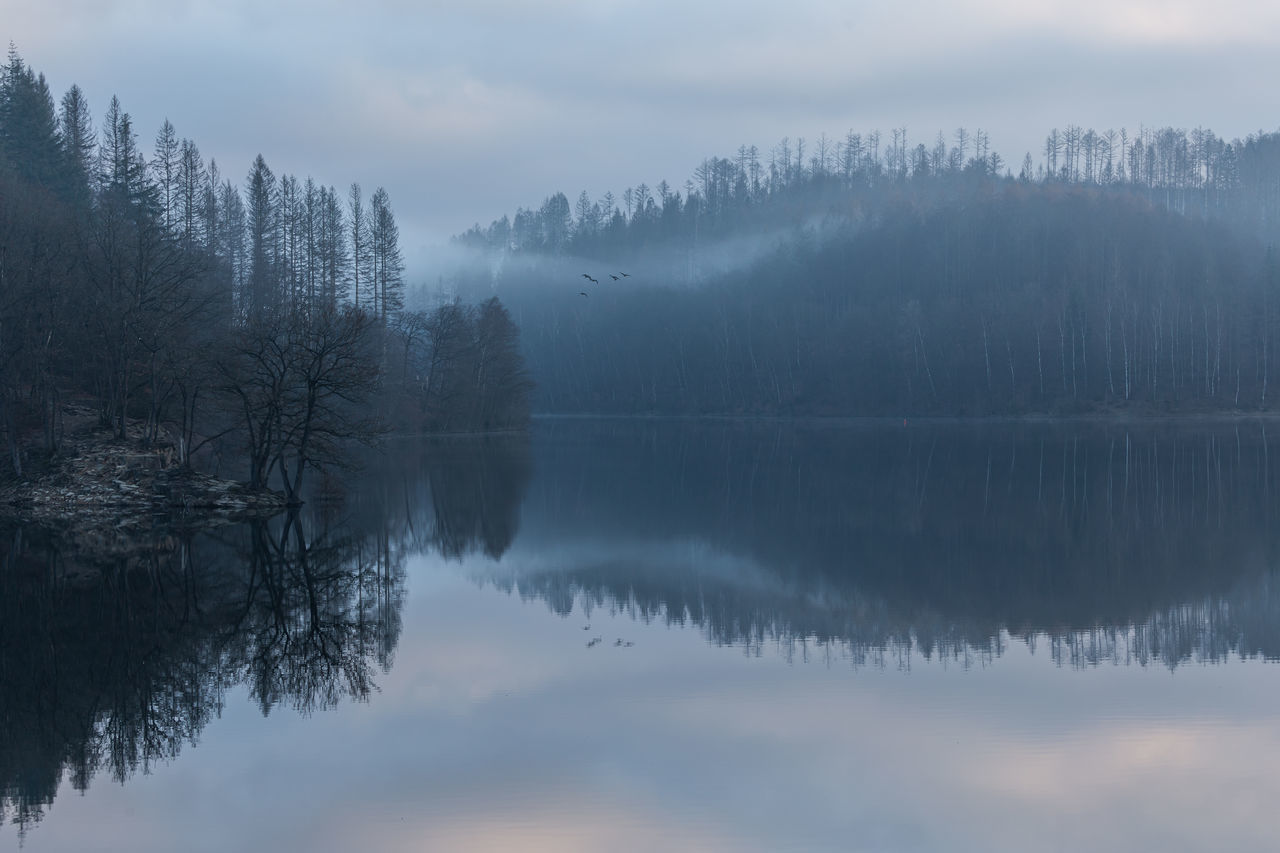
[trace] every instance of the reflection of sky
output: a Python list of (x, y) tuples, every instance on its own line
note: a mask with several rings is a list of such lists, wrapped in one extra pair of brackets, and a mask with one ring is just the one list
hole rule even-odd
[[(1062, 668), (1017, 642), (993, 665), (967, 668), (913, 662), (910, 670), (851, 667), (816, 650), (808, 659), (708, 645), (696, 630), (641, 623), (604, 611), (559, 618), (540, 601), (526, 602), (470, 581), (495, 569), (481, 558), (457, 565), (419, 557), (411, 565), (403, 633), (392, 667), (367, 705), (348, 705), (302, 720), (285, 708), (263, 719), (243, 692), (229, 696), (225, 712), (179, 758), (121, 786), (99, 777), (82, 798), (64, 787), (26, 850), (549, 850), (1263, 850), (1280, 843), (1273, 805), (1280, 796), (1274, 757), (1280, 749), (1280, 681), (1273, 665), (1243, 661), (1219, 666)], [(517, 550), (504, 556), (502, 569), (519, 572), (526, 555)]]

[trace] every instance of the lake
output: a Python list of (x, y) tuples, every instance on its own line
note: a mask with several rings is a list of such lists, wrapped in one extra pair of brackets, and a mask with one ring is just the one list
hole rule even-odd
[(341, 483), (327, 481), (298, 516), (197, 531), (171, 523), (143, 540), (107, 533), (0, 526), (0, 846), (52, 850), (990, 851), (1272, 850), (1280, 846), (1280, 669), (1280, 422), (998, 424), (544, 419), (524, 438), (390, 440), (386, 456)]

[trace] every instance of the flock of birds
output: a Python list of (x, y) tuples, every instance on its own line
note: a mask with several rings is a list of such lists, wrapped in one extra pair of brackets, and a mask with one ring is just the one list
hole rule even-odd
[[(620, 272), (616, 275), (611, 273), (609, 275), (614, 282), (619, 281), (623, 278), (631, 277), (630, 274), (624, 272)], [(582, 277), (595, 284), (600, 284), (599, 280), (587, 273), (583, 273)], [(584, 297), (589, 297), (589, 294), (585, 291), (579, 291), (579, 294)]]
[[(616, 647), (629, 647), (634, 646), (634, 641), (626, 640), (619, 638), (612, 644)], [(603, 642), (603, 638), (598, 636), (589, 640), (586, 645), (586, 648), (590, 649)], [(592, 627), (588, 624), (582, 630), (589, 631)]]

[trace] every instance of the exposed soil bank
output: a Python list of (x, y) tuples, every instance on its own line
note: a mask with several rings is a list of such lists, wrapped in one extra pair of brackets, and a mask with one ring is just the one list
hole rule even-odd
[(171, 446), (144, 446), (141, 442), (112, 439), (107, 433), (91, 433), (68, 438), (59, 454), (34, 476), (0, 484), (0, 515), (49, 523), (108, 524), (119, 527), (150, 526), (154, 516), (178, 517), (199, 525), (199, 520), (275, 514), (286, 507), (282, 493), (266, 490), (253, 490), (241, 483), (196, 472), (177, 465)]

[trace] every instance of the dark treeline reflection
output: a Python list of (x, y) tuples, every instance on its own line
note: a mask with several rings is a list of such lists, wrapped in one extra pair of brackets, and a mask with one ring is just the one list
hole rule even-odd
[(384, 535), (410, 553), (437, 553), (454, 560), (478, 551), (494, 558), (502, 556), (514, 540), (519, 526), (519, 513), (533, 471), (529, 437), (522, 433), (424, 438), (403, 437), (387, 440), (385, 453), (371, 457), (364, 475), (365, 485), (345, 500), (343, 511), (351, 514), (354, 523), (369, 526), (384, 525)]
[(1220, 660), (1229, 655), (1280, 657), (1280, 597), (1271, 592), (1278, 533), (1276, 426), (1253, 420), (1209, 427), (1081, 424), (1052, 426), (927, 424), (864, 426), (651, 422), (548, 422), (526, 520), (529, 539), (545, 538), (564, 555), (550, 570), (498, 575), (498, 585), (544, 599), (562, 614), (583, 603), (630, 611), (641, 619), (696, 623), (716, 642), (758, 645), (767, 641), (803, 651), (814, 641), (860, 661), (908, 660), (910, 652), (958, 659), (999, 654), (1009, 636), (1049, 646), (1056, 660), (1081, 665), (1107, 660), (1174, 665), (1187, 660)]
[(455, 557), (476, 551), (501, 556), (515, 535), (518, 511), (530, 469), (527, 440), (391, 441), (389, 462), (378, 461), (338, 494), (318, 495), (298, 514), (200, 532), (173, 530), (139, 541), (59, 534), (29, 526), (0, 526), (0, 822), (15, 822), (22, 833), (50, 807), (64, 776), (80, 791), (102, 772), (121, 782), (161, 760), (172, 758), (220, 713), (231, 688), (244, 684), (264, 715), (283, 705), (305, 714), (370, 695), (378, 670), (389, 670), (400, 633), (406, 557), (431, 549)]

